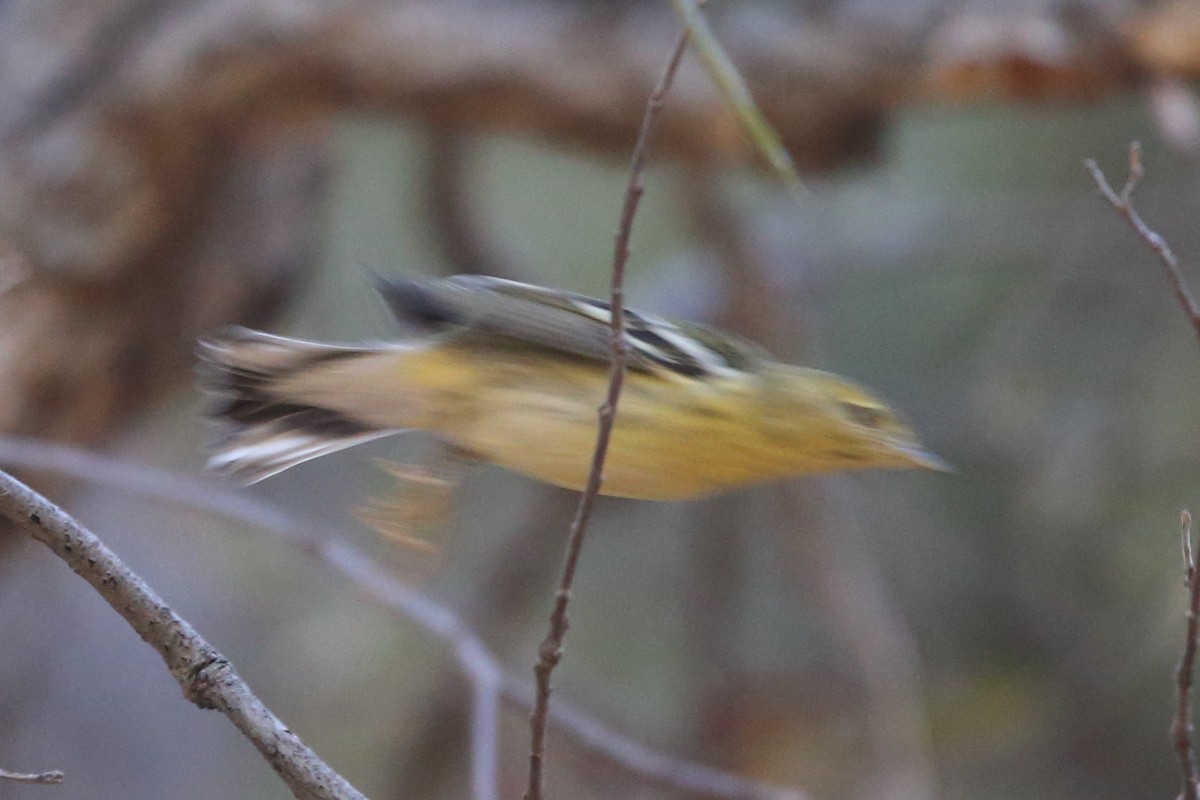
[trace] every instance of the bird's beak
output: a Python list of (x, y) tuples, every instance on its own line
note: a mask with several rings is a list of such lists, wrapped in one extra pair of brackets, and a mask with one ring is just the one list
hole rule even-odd
[(933, 453), (917, 445), (897, 446), (898, 451), (908, 459), (910, 465), (917, 468), (944, 473), (956, 473), (957, 471), (950, 463)]

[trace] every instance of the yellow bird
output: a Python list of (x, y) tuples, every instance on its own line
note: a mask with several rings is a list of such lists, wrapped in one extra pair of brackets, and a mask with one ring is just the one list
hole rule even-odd
[[(379, 281), (379, 289), (395, 316), (415, 333), (401, 342), (351, 346), (312, 343), (238, 328), (200, 344), (202, 388), (218, 398), (209, 415), (228, 424), (229, 431), (209, 461), (209, 468), (255, 482), (308, 460), (405, 429), (423, 429), (467, 454), (552, 484), (578, 490), (586, 484), (597, 433), (597, 409), (608, 387), (610, 357), (609, 304), (592, 298), (491, 277), (459, 276), (437, 280)], [(796, 475), (868, 468), (948, 469), (946, 463), (921, 447), (913, 432), (882, 401), (837, 375), (777, 362), (756, 345), (698, 325), (628, 310), (625, 315), (629, 358), (600, 493), (653, 500), (689, 499)]]

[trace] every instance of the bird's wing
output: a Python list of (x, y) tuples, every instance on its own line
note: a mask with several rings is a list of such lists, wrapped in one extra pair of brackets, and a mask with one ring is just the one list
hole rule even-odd
[[(575, 294), (488, 276), (464, 275), (438, 280), (378, 281), (378, 288), (395, 317), (428, 332), (463, 329), (504, 337), (607, 363), (611, 358), (610, 327), (611, 312), (609, 302)], [(629, 368), (649, 372), (669, 372), (689, 378), (722, 376), (749, 371), (768, 354), (756, 345), (706, 327), (624, 309), (625, 330), (629, 346)]]

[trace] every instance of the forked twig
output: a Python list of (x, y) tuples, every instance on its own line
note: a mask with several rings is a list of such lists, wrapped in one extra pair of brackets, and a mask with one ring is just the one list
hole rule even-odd
[(1200, 306), (1186, 284), (1176, 257), (1163, 237), (1149, 227), (1140, 216), (1132, 202), (1133, 192), (1144, 175), (1140, 144), (1132, 141), (1129, 148), (1129, 166), (1126, 182), (1119, 193), (1115, 191), (1093, 159), (1086, 159), (1085, 165), (1103, 195), (1118, 213), (1157, 256), (1165, 270), (1175, 295), (1199, 341), (1200, 339)]

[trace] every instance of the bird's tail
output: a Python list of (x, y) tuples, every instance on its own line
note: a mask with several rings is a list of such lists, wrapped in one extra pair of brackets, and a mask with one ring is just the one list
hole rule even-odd
[(209, 469), (253, 483), (309, 460), (398, 431), (402, 426), (389, 426), (354, 407), (355, 388), (352, 383), (364, 362), (370, 364), (389, 352), (381, 348), (331, 346), (286, 338), (235, 327), (199, 344), (199, 386), (213, 401), (206, 414), (226, 427), (207, 464)]

